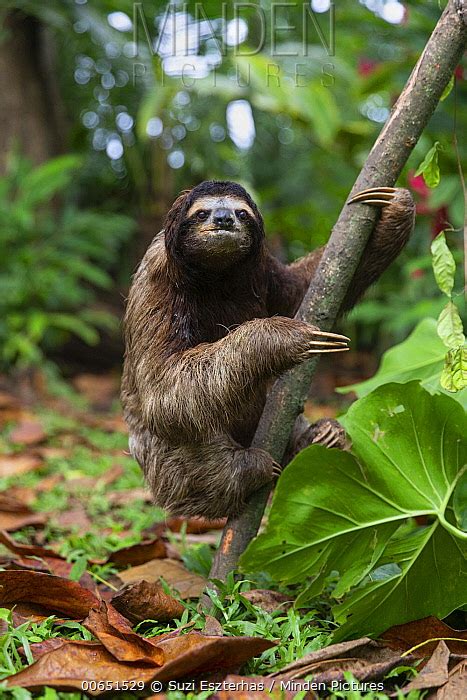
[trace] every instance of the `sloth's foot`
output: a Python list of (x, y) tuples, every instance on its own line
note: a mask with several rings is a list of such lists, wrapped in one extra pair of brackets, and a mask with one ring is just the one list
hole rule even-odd
[(345, 432), (343, 428), (336, 420), (327, 418), (321, 419), (311, 425), (301, 426), (306, 422), (303, 417), (299, 417), (299, 427), (292, 439), (292, 443), (289, 448), (286, 454), (285, 463), (290, 461), (301, 451), (307, 447), (314, 444), (320, 444), (324, 446), (333, 448), (344, 449), (348, 446)]
[(336, 420), (332, 419), (321, 419), (309, 427), (313, 436), (310, 444), (320, 444), (329, 448), (333, 448), (344, 449), (347, 445), (345, 429)]
[(374, 188), (370, 188), (363, 190), (352, 197), (348, 202), (348, 204), (357, 203), (367, 204), (372, 206), (385, 207), (395, 201), (401, 188), (387, 187), (376, 187)]

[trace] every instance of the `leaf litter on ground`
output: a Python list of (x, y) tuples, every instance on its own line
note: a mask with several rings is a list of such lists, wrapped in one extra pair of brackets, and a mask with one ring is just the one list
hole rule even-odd
[[(108, 552), (104, 558), (87, 557), (90, 566), (131, 567), (118, 575), (132, 581), (116, 593), (92, 582), (87, 591), (83, 576), (78, 584), (68, 579), (73, 564), (48, 546), (24, 543), (30, 540), (55, 545), (48, 534), (36, 536), (30, 528), (28, 538), (13, 539), (8, 533), (2, 533), (1, 542), (14, 556), (7, 566), (45, 567), (37, 571), (9, 570), (0, 573), (10, 575), (0, 606), (14, 608), (13, 618), (15, 626), (27, 623), (28, 619), (46, 620), (50, 614), (59, 615), (54, 628), (59, 634), (65, 617), (85, 621), (100, 642), (56, 636), (30, 646), (36, 663), (11, 676), (8, 682), (26, 688), (80, 689), (82, 680), (88, 680), (90, 666), (96, 679), (118, 681), (134, 678), (169, 680), (192, 674), (196, 676), (216, 667), (221, 678), (239, 671), (242, 664), (254, 655), (273, 652), (275, 643), (270, 639), (239, 634), (239, 629), (248, 629), (247, 623), (238, 628), (205, 615), (202, 632), (189, 630), (193, 623), (186, 622), (194, 612), (170, 593), (167, 584), (185, 598), (197, 598), (207, 582), (204, 578), (191, 573), (179, 562), (173, 560), (174, 552), (166, 538), (169, 531), (177, 534), (179, 546), (186, 546), (186, 533), (192, 542), (223, 527), (225, 520), (211, 521), (200, 519), (167, 518), (138, 531), (143, 535), (138, 542)], [(119, 450), (97, 447), (97, 433), (83, 439), (69, 428), (61, 432), (43, 427), (48, 437), (36, 444), (23, 442), (22, 450), (6, 456), (21, 465), (21, 458), (35, 459), (37, 466), (21, 473), (35, 488), (17, 486), (11, 501), (10, 491), (0, 494), (0, 512), (38, 516), (37, 527), (43, 527), (43, 514), (35, 514), (31, 507), (34, 494), (46, 494), (57, 486), (73, 486), (73, 499), (98, 483), (105, 488), (120, 480), (126, 481), (127, 464), (110, 466), (89, 477), (73, 470), (64, 481), (62, 473), (47, 473), (38, 480), (34, 471), (56, 461), (74, 459), (73, 451), (89, 450), (96, 458), (102, 452), (118, 459)], [(421, 660), (419, 670), (433, 652), (436, 642), (416, 649), (409, 658), (401, 653), (427, 639), (426, 635), (465, 638), (465, 633), (435, 626), (445, 624), (434, 620), (434, 627), (409, 638), (401, 645), (391, 647), (391, 630), (383, 636), (385, 641), (355, 640), (360, 651), (353, 656), (328, 647), (323, 650), (330, 658), (314, 658), (305, 653), (295, 669), (285, 664), (272, 678), (287, 677), (288, 670), (299, 678), (309, 663), (324, 681), (351, 672), (355, 678), (373, 680), (384, 677), (385, 669), (406, 667), (414, 656)], [(465, 656), (455, 642), (445, 641), (451, 650), (446, 683), (437, 688), (438, 698), (457, 700), (456, 689), (465, 686)], [(263, 589), (242, 592), (246, 601), (268, 615), (286, 615), (292, 596)], [(131, 625), (149, 618), (164, 623), (175, 619), (178, 629), (145, 637), (132, 629)], [(121, 421), (102, 415), (87, 415), (81, 418), (83, 426), (109, 433), (122, 429)], [(145, 652), (158, 648), (164, 653), (164, 663), (157, 667), (153, 660), (142, 662)], [(263, 692), (251, 690), (245, 697), (264, 697)], [(54, 580), (52, 590), (38, 576)], [(30, 412), (19, 420), (35, 422)], [(142, 501), (148, 492), (139, 490)], [(116, 499), (122, 507), (126, 498)], [(58, 434), (65, 438), (58, 445)], [(233, 655), (232, 664), (226, 660)], [(119, 587), (118, 579), (111, 578)]]

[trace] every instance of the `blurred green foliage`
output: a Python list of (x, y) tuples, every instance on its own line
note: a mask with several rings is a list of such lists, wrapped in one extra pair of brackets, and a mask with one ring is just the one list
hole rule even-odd
[[(73, 176), (81, 162), (81, 158), (69, 155), (56, 158), (34, 168), (26, 159), (12, 155), (6, 176), (0, 179), (0, 226), (2, 233), (3, 253), (0, 259), (0, 362), (3, 367), (13, 364), (28, 366), (36, 364), (42, 360), (44, 351), (52, 350), (73, 334), (92, 344), (98, 341), (97, 327), (114, 327), (115, 319), (109, 313), (89, 308), (97, 294), (96, 290), (112, 287), (112, 280), (105, 270), (116, 260), (121, 243), (131, 233), (133, 226), (132, 220), (122, 215), (79, 209), (66, 201), (66, 194)], [(60, 204), (53, 199), (61, 194)]]

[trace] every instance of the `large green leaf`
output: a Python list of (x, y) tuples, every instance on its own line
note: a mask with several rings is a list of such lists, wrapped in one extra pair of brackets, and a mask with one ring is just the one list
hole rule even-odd
[[(411, 334), (406, 340), (390, 349), (384, 354), (379, 368), (376, 374), (368, 380), (360, 383), (339, 388), (339, 393), (347, 393), (354, 390), (358, 397), (363, 397), (377, 387), (390, 382), (406, 382), (419, 379), (424, 388), (431, 392), (445, 392), (440, 383), (440, 377), (443, 369), (446, 353), (446, 348), (437, 333), (437, 323), (434, 319), (428, 318), (420, 322)], [(453, 396), (458, 401), (467, 409), (467, 390), (462, 390)]]
[(334, 642), (356, 635), (379, 634), (391, 626), (433, 615), (441, 618), (467, 602), (467, 546), (447, 533), (437, 522), (402, 539), (392, 541), (380, 563), (397, 562), (396, 573), (380, 578), (354, 590), (342, 604), (333, 607), (334, 618), (341, 626), (334, 635)]
[[(242, 567), (251, 570), (265, 569), (277, 580), (289, 583), (303, 583), (304, 577), (315, 577), (309, 586), (301, 592), (297, 604), (301, 604), (322, 590), (326, 577), (334, 570), (342, 576), (333, 594), (337, 599), (354, 588), (348, 599), (335, 609), (336, 619), (344, 624), (338, 634), (339, 638), (360, 634), (376, 634), (392, 625), (430, 615), (444, 616), (467, 601), (467, 533), (457, 528), (452, 510), (452, 496), (457, 483), (467, 468), (467, 416), (458, 402), (444, 395), (431, 395), (416, 382), (405, 384), (387, 384), (352, 405), (345, 419), (345, 426), (352, 441), (352, 454), (313, 445), (300, 453), (287, 468), (278, 483), (266, 531), (252, 542), (242, 559)], [(428, 516), (434, 524), (407, 534), (401, 527), (409, 518)], [(374, 582), (369, 573), (391, 563), (389, 576), (377, 572)], [(457, 523), (463, 522), (463, 506), (457, 505)], [(463, 502), (462, 493), (456, 492), (458, 502)]]

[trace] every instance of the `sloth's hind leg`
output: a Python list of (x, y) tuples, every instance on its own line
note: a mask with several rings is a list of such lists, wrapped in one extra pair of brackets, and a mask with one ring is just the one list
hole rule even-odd
[(310, 424), (302, 414), (296, 420), (290, 441), (284, 459), (284, 464), (290, 462), (300, 451), (313, 444), (320, 444), (330, 448), (345, 449), (348, 445), (345, 431), (338, 421), (328, 418), (323, 418), (312, 424)]
[(281, 469), (266, 451), (253, 448), (242, 448), (227, 435), (219, 436), (207, 444), (186, 444), (173, 446), (146, 432), (131, 437), (132, 453), (142, 467), (148, 484), (154, 497), (155, 503), (174, 515), (214, 517), (234, 516), (240, 513), (249, 497), (254, 491), (278, 477)]

